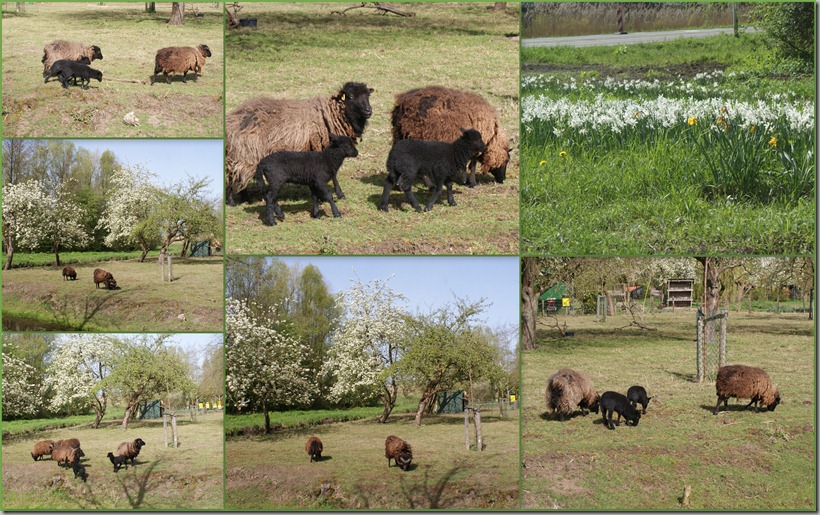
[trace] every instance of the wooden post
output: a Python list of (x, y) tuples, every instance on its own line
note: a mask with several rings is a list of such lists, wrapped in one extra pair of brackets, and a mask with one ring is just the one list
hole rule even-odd
[(176, 415), (174, 414), (172, 415), (171, 416), (171, 421), (173, 436), (173, 447), (176, 449), (178, 446), (178, 437), (177, 432)]
[(727, 325), (728, 311), (720, 318), (720, 335), (719, 352), (719, 356), (718, 367), (722, 367), (726, 365), (726, 355)]
[(161, 281), (164, 282), (165, 280), (165, 260), (164, 260), (161, 255), (160, 261)]
[(696, 324), (696, 353), (697, 359), (697, 382), (702, 382), (705, 378), (705, 356), (706, 352), (705, 335), (703, 316), (699, 309)]
[(483, 439), (481, 429), (481, 417), (479, 409), (474, 409), (474, 415), (476, 430), (476, 446), (478, 451), (483, 451)]
[(163, 418), (163, 423), (164, 443), (164, 447), (167, 448), (168, 446), (167, 425), (167, 419), (168, 415), (164, 413)]
[(168, 266), (168, 282), (172, 282), (173, 278), (172, 267), (172, 258), (171, 254), (167, 254)]
[(464, 409), (464, 420), (465, 436), (465, 440), (466, 450), (468, 450), (468, 452), (470, 448), (469, 429), (469, 420), (468, 416), (469, 408)]

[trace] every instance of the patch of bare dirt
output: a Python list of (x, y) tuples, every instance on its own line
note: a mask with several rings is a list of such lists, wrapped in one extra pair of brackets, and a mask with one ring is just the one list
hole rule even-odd
[(524, 477), (532, 477), (543, 478), (551, 485), (551, 489), (557, 494), (564, 495), (581, 495), (591, 492), (580, 484), (580, 479), (591, 471), (596, 457), (590, 454), (573, 454), (569, 455), (553, 451), (545, 453), (529, 454), (524, 458)]
[(664, 66), (637, 66), (615, 67), (591, 64), (587, 65), (580, 64), (576, 65), (540, 63), (523, 63), (521, 72), (526, 75), (560, 73), (566, 73), (597, 72), (600, 79), (604, 79), (610, 77), (617, 80), (651, 79), (668, 80), (680, 78), (689, 79), (700, 73), (710, 73), (716, 70), (723, 71), (728, 66), (724, 63), (713, 61), (709, 62), (702, 62), (686, 63)]

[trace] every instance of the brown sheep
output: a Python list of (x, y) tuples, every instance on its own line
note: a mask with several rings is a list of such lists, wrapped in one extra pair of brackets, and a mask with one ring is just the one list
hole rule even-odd
[(62, 446), (54, 446), (52, 453), (52, 459), (57, 462), (61, 467), (64, 463), (67, 466), (85, 455), (83, 451), (79, 448), (64, 445)]
[(476, 184), (475, 176), (476, 162), (482, 162), (482, 172), (492, 174), (497, 183), (503, 183), (506, 177), (506, 170), (510, 157), (510, 141), (500, 125), (497, 110), (478, 94), (436, 86), (428, 86), (423, 88), (415, 89), (397, 95), (392, 113), (392, 123), (393, 143), (405, 139), (409, 139), (450, 142), (459, 137), (461, 128), (474, 128), (482, 134), (487, 150), (483, 155), (473, 158), (470, 162), (469, 186), (473, 188)]
[[(322, 150), (330, 145), (330, 134), (356, 139), (361, 137), (372, 111), (369, 100), (370, 95), (374, 90), (362, 83), (348, 82), (334, 96), (297, 100), (276, 99), (268, 97), (259, 97), (248, 100), (226, 115), (225, 165), (226, 171), (226, 205), (235, 205), (234, 195), (244, 191), (255, 174), (258, 163), (269, 154), (279, 151), (305, 152)], [(335, 176), (333, 180), (336, 196), (341, 199), (344, 195)]]
[(140, 453), (141, 447), (145, 445), (145, 443), (142, 439), (138, 438), (130, 442), (122, 442), (118, 447), (116, 453), (117, 456), (123, 456), (131, 460), (131, 464), (134, 465), (135, 459)]
[(77, 275), (76, 271), (73, 267), (67, 266), (65, 266), (62, 270), (62, 275), (64, 279), (64, 281), (67, 280), (71, 279), (72, 280), (76, 280)]
[(546, 398), (547, 408), (553, 413), (557, 413), (559, 420), (564, 421), (566, 416), (571, 416), (576, 406), (580, 406), (582, 415), (587, 415), (587, 409), (597, 413), (599, 397), (592, 382), (586, 374), (568, 368), (560, 370), (549, 378), (546, 391)]
[(195, 78), (201, 75), (201, 71), (204, 66), (206, 58), (212, 55), (208, 45), (201, 44), (195, 48), (193, 47), (168, 47), (158, 50), (155, 57), (155, 67), (154, 74), (151, 79), (152, 86), (156, 81), (156, 77), (160, 72), (164, 74), (166, 83), (170, 83), (169, 73), (183, 73), (182, 82), (187, 82), (187, 71), (193, 71)]
[(43, 440), (35, 443), (33, 451), (31, 453), (32, 458), (36, 461), (40, 458), (45, 455), (51, 455), (54, 447), (54, 442), (51, 440)]
[(757, 414), (759, 405), (766, 405), (769, 411), (774, 411), (781, 399), (778, 391), (773, 385), (767, 373), (759, 368), (742, 365), (731, 365), (719, 368), (715, 385), (718, 399), (714, 412), (716, 416), (719, 411), (720, 403), (724, 402), (724, 408), (728, 408), (728, 401), (730, 397), (751, 399), (750, 403), (746, 405), (744, 409), (748, 409), (753, 403)]
[(55, 448), (64, 446), (74, 448), (80, 448), (80, 441), (75, 438), (69, 438), (71, 439), (59, 440), (53, 444)]
[(397, 465), (405, 472), (409, 469), (412, 459), (412, 451), (411, 447), (407, 442), (396, 436), (391, 435), (387, 437), (385, 444), (385, 455), (388, 460), (388, 467), (390, 467), (390, 460), (393, 459)]
[(321, 461), (321, 454), (323, 450), (323, 445), (321, 441), (318, 437), (313, 436), (308, 439), (305, 445), (305, 451), (309, 454), (310, 458), (310, 462), (317, 461)]
[(110, 290), (116, 288), (117, 283), (112, 274), (102, 269), (96, 268), (93, 273), (93, 278), (96, 288), (99, 288), (99, 284), (104, 284), (104, 286)]
[(48, 75), (53, 64), (59, 60), (64, 60), (79, 61), (84, 58), (88, 59), (89, 63), (96, 59), (104, 59), (100, 47), (93, 45), (86, 45), (81, 43), (62, 40), (55, 40), (45, 45), (43, 50), (44, 54), (41, 60), (44, 66), (43, 75), (44, 79), (48, 80)]

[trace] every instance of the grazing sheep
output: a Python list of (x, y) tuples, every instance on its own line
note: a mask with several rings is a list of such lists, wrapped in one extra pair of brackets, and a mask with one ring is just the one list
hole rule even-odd
[(65, 60), (58, 60), (52, 66), (45, 79), (46, 83), (51, 76), (58, 76), (60, 82), (64, 88), (68, 89), (70, 80), (74, 79), (75, 86), (79, 77), (82, 89), (87, 89), (92, 78), (102, 82), (102, 72), (80, 62)]
[(84, 483), (87, 481), (88, 473), (87, 475), (85, 467), (80, 462), (80, 456), (77, 454), (72, 462), (72, 467), (74, 474), (74, 478), (81, 477)]
[(115, 456), (112, 452), (108, 452), (107, 456), (113, 465), (114, 466), (113, 471), (116, 473), (124, 464), (127, 471), (128, 467), (127, 461), (128, 457), (126, 456)]
[(73, 267), (69, 266), (65, 266), (62, 270), (62, 275), (64, 279), (64, 281), (69, 279), (74, 280), (76, 280), (77, 275), (76, 271)]
[(478, 94), (451, 89), (439, 86), (429, 86), (415, 89), (397, 95), (392, 113), (392, 125), (393, 143), (406, 139), (448, 142), (459, 136), (459, 128), (466, 127), (476, 129), (481, 133), (487, 149), (482, 155), (471, 159), (469, 166), (469, 188), (476, 186), (475, 173), (477, 161), (482, 163), (482, 172), (492, 174), (496, 182), (503, 183), (506, 177), (506, 171), (510, 156), (509, 139), (501, 127), (496, 109)]
[(767, 373), (759, 368), (742, 365), (731, 365), (719, 368), (716, 380), (716, 392), (718, 398), (714, 413), (718, 415), (720, 403), (724, 402), (724, 408), (728, 408), (728, 398), (733, 397), (738, 399), (745, 398), (751, 399), (750, 403), (746, 405), (745, 409), (754, 404), (756, 414), (758, 410), (758, 404), (767, 406), (769, 411), (774, 411), (781, 399), (778, 391), (773, 385)]
[(84, 452), (79, 447), (71, 447), (66, 445), (60, 446), (54, 446), (52, 453), (52, 460), (56, 461), (61, 467), (64, 463), (67, 466), (81, 457), (85, 456)]
[[(248, 100), (226, 115), (225, 165), (226, 169), (226, 204), (232, 206), (236, 203), (234, 195), (244, 191), (254, 176), (258, 164), (265, 156), (278, 151), (305, 152), (310, 151), (320, 151), (330, 145), (330, 134), (343, 135), (355, 139), (360, 138), (372, 113), (369, 98), (373, 90), (362, 83), (348, 82), (334, 96), (299, 100), (274, 99), (267, 97), (259, 97)], [(339, 199), (344, 198), (344, 194), (334, 176), (334, 190)]]
[(641, 413), (629, 403), (627, 397), (622, 394), (612, 391), (608, 391), (600, 396), (599, 403), (603, 422), (609, 430), (614, 430), (614, 424), (612, 420), (612, 414), (618, 413), (618, 423), (620, 423), (621, 416), (625, 417), (627, 424), (632, 423), (633, 426), (637, 426), (641, 417)]
[(637, 408), (637, 404), (642, 404), (642, 413), (645, 414), (648, 403), (652, 397), (648, 397), (645, 389), (642, 386), (636, 385), (630, 387), (627, 392), (627, 397), (629, 401), (633, 407)]
[(36, 461), (45, 455), (51, 455), (54, 447), (54, 442), (51, 440), (43, 440), (35, 443), (33, 451), (31, 453), (32, 458)]
[(100, 283), (104, 284), (104, 286), (110, 290), (116, 288), (117, 283), (112, 274), (102, 269), (96, 268), (93, 273), (93, 278), (96, 288), (99, 288)]
[(546, 401), (547, 407), (553, 414), (557, 413), (559, 420), (564, 421), (566, 416), (571, 416), (576, 406), (581, 407), (581, 413), (585, 416), (588, 409), (598, 414), (598, 395), (592, 382), (586, 374), (570, 369), (561, 369), (548, 379), (546, 394)]
[(95, 45), (86, 45), (81, 43), (62, 40), (56, 40), (46, 44), (43, 50), (44, 54), (41, 60), (44, 66), (43, 76), (47, 80), (47, 75), (50, 71), (54, 63), (60, 60), (80, 61), (84, 58), (87, 59), (86, 65), (96, 59), (104, 59), (99, 47)]
[(116, 452), (117, 456), (124, 456), (131, 460), (131, 464), (134, 465), (135, 459), (140, 453), (141, 447), (145, 445), (145, 443), (142, 439), (138, 438), (130, 442), (122, 442), (118, 447)]
[(385, 455), (388, 460), (388, 467), (390, 467), (390, 460), (393, 459), (397, 465), (404, 471), (408, 470), (412, 460), (412, 450), (410, 445), (405, 441), (398, 437), (392, 435), (387, 437), (385, 444)]
[(71, 439), (59, 440), (54, 444), (54, 448), (60, 447), (64, 447), (80, 448), (81, 446), (79, 440), (75, 438), (69, 438)]
[(323, 445), (320, 439), (314, 436), (308, 439), (305, 445), (305, 451), (309, 454), (310, 458), (310, 462), (317, 461), (317, 462), (321, 460), (321, 454), (323, 450)]
[(341, 217), (327, 184), (331, 180), (336, 180), (337, 173), (345, 158), (358, 156), (358, 152), (351, 137), (330, 135), (331, 145), (319, 152), (275, 152), (261, 160), (257, 168), (255, 177), (259, 188), (264, 189), (263, 176), (268, 180), (268, 190), (266, 196), (266, 211), (263, 221), (270, 226), (276, 225), (275, 216), (284, 219), (284, 213), (277, 202), (280, 189), (286, 183), (302, 184), (309, 186), (313, 203), (311, 217), (315, 218), (319, 216), (318, 200), (325, 200), (329, 202), (334, 217)]
[(472, 157), (487, 150), (479, 132), (473, 129), (461, 129), (461, 136), (451, 143), (431, 141), (401, 140), (394, 144), (390, 151), (387, 161), (388, 173), (379, 207), (383, 211), (388, 212), (388, 202), (391, 191), (396, 184), (403, 190), (413, 208), (421, 213), (419, 204), (412, 192), (412, 184), (419, 175), (432, 179), (435, 185), (435, 190), (426, 203), (425, 211), (430, 211), (441, 193), (443, 186), (447, 185), (447, 199), (450, 206), (456, 205), (452, 190), (453, 179), (460, 178), (461, 183), (465, 182), (465, 166)]
[(154, 74), (151, 79), (152, 86), (156, 81), (157, 76), (160, 72), (164, 75), (166, 83), (170, 83), (169, 73), (183, 73), (182, 82), (187, 82), (187, 71), (194, 71), (194, 78), (201, 75), (201, 71), (204, 66), (206, 58), (212, 55), (208, 45), (201, 44), (195, 48), (193, 47), (169, 47), (158, 50), (155, 57), (155, 65)]

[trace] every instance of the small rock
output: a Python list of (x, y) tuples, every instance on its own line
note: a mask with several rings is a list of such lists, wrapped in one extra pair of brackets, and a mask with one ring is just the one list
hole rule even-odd
[(184, 313), (179, 315), (178, 314), (177, 318), (182, 321), (185, 321), (186, 319), (186, 317)]
[(139, 120), (135, 115), (133, 111), (131, 111), (124, 116), (123, 121), (126, 124), (134, 126), (138, 126), (140, 125), (140, 121)]

